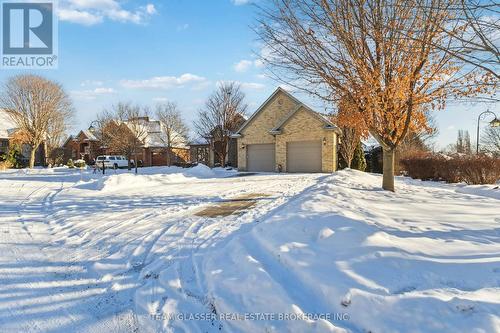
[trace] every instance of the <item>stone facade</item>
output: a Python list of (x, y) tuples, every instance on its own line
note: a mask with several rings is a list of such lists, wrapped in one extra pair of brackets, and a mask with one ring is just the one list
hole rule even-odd
[[(275, 144), (275, 150), (276, 172), (279, 165), (284, 173), (287, 171), (286, 161), (287, 153), (287, 142), (317, 140), (322, 141), (322, 172), (334, 172), (337, 168), (337, 134), (334, 128), (325, 128), (325, 122), (318, 116), (304, 107), (297, 109), (301, 103), (288, 93), (279, 88), (272, 96), (257, 112), (242, 129), (239, 133), (238, 144), (238, 166), (240, 171), (246, 171), (247, 165), (247, 153), (246, 146), (250, 144)], [(294, 112), (292, 116), (281, 126), (279, 134), (271, 134), (270, 131), (280, 125), (280, 123)]]

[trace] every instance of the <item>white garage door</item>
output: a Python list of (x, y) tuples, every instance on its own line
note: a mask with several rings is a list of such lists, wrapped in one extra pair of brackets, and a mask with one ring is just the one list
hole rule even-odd
[(275, 172), (275, 144), (251, 144), (247, 146), (247, 170), (255, 172)]
[(322, 172), (322, 159), (321, 150), (322, 148), (321, 141), (302, 141), (298, 142), (291, 142), (287, 143), (287, 172)]

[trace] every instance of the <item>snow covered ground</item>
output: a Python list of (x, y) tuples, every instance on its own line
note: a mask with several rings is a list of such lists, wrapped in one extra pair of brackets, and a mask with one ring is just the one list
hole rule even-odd
[[(163, 168), (145, 168), (136, 176), (125, 171), (111, 172), (104, 177), (85, 171), (62, 169), (1, 172), (0, 180), (0, 332), (284, 332), (500, 332), (500, 237), (499, 190), (492, 186), (474, 187), (397, 179), (397, 194), (380, 191), (381, 176), (346, 170), (333, 174), (265, 174), (240, 177), (234, 171), (210, 170), (201, 166), (193, 169)], [(196, 216), (196, 212), (227, 199), (247, 195), (260, 194), (254, 207), (234, 215), (214, 218)]]

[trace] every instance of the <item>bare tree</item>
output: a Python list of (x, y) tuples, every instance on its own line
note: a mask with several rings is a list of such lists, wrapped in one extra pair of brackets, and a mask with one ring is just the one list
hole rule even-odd
[(19, 130), (23, 132), (26, 138), (26, 143), (31, 147), (29, 167), (34, 168), (36, 152), (40, 145), (47, 141), (51, 143), (58, 140), (67, 127), (73, 113), (72, 103), (60, 84), (54, 82), (37, 75), (17, 75), (7, 80), (3, 87), (3, 92), (0, 98), (0, 102), (15, 123)]
[(195, 128), (199, 136), (207, 140), (210, 144), (211, 148), (224, 166), (228, 152), (228, 148), (230, 137), (242, 124), (248, 105), (244, 102), (245, 94), (240, 90), (240, 85), (234, 82), (225, 82), (220, 84), (216, 91), (208, 98), (203, 109), (199, 111), (197, 120), (195, 123)]
[(130, 105), (124, 108), (122, 114), (118, 114), (120, 119), (127, 119), (124, 122), (130, 131), (132, 135), (128, 141), (134, 156), (135, 166), (135, 172), (137, 175), (138, 169), (138, 152), (144, 144), (146, 139), (149, 132), (149, 119), (148, 117), (149, 111), (147, 108), (143, 108), (136, 106), (131, 107)]
[(495, 156), (500, 157), (500, 127), (487, 127), (483, 132), (481, 138), (481, 150), (492, 154)]
[(127, 103), (121, 102), (112, 106), (111, 110), (104, 110), (98, 117), (98, 128), (95, 132), (101, 142), (108, 150), (124, 154), (129, 159), (129, 170), (131, 165), (130, 161), (133, 156), (134, 160), (135, 173), (138, 173), (138, 152), (144, 144), (149, 131), (148, 116), (149, 110)]
[(442, 49), (465, 63), (472, 65), (481, 69), (496, 79), (496, 85), (500, 79), (498, 68), (500, 64), (500, 40), (498, 36), (500, 29), (500, 11), (498, 1), (490, 0), (456, 0), (453, 6), (453, 13), (449, 24), (442, 26), (443, 30), (452, 37), (453, 42), (449, 48)]
[(395, 151), (409, 132), (428, 127), (426, 113), (429, 109), (444, 108), (446, 99), (452, 95), (478, 93), (477, 89), (460, 90), (470, 80), (476, 72), (462, 73), (450, 54), (442, 51), (450, 42), (450, 37), (440, 29), (449, 20), (449, 7), (454, 0), (271, 0), (268, 6), (261, 7), (257, 30), (266, 52), (262, 59), (268, 66), (272, 77), (320, 98), (327, 103), (338, 103), (340, 98), (346, 99), (355, 107), (349, 108), (352, 119), (362, 118), (369, 132), (383, 148), (383, 178), (382, 187), (387, 190), (394, 191), (394, 171)]
[(360, 136), (356, 129), (352, 127), (346, 126), (341, 126), (341, 130), (342, 132), (339, 145), (339, 153), (345, 162), (347, 167), (351, 168), (352, 161), (354, 157), (355, 150), (360, 141)]
[(160, 138), (167, 147), (167, 165), (171, 167), (171, 159), (172, 149), (175, 145), (184, 144), (189, 134), (189, 129), (182, 118), (181, 114), (175, 103), (170, 102), (162, 104), (158, 104), (156, 107), (156, 116), (162, 126)]
[(456, 146), (456, 151), (457, 153), (470, 155), (472, 153), (470, 137), (469, 132), (466, 130), (458, 130)]

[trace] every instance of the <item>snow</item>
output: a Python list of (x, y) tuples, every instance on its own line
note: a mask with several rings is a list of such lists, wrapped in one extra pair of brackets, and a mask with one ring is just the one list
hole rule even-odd
[[(172, 167), (142, 168), (137, 176), (125, 170), (110, 171), (104, 176), (87, 171), (62, 168), (0, 172), (0, 274), (0, 332), (212, 332), (473, 332), (500, 332), (500, 220), (495, 186), (472, 186), (417, 181), (402, 177), (396, 179), (397, 194), (380, 190), (381, 176), (349, 170), (332, 174), (274, 174), (242, 175), (233, 170), (212, 169), (199, 165), (191, 170)], [(256, 193), (263, 194), (250, 210), (221, 218), (200, 217), (194, 214), (206, 207), (228, 199)], [(238, 315), (251, 315), (253, 320), (236, 320)], [(279, 320), (264, 315), (287, 316), (287, 320)], [(190, 316), (201, 314), (207, 317), (190, 320)]]
[(0, 109), (0, 138), (5, 139), (9, 139), (12, 134), (12, 133), (17, 127), (15, 123), (6, 111), (2, 109)]

